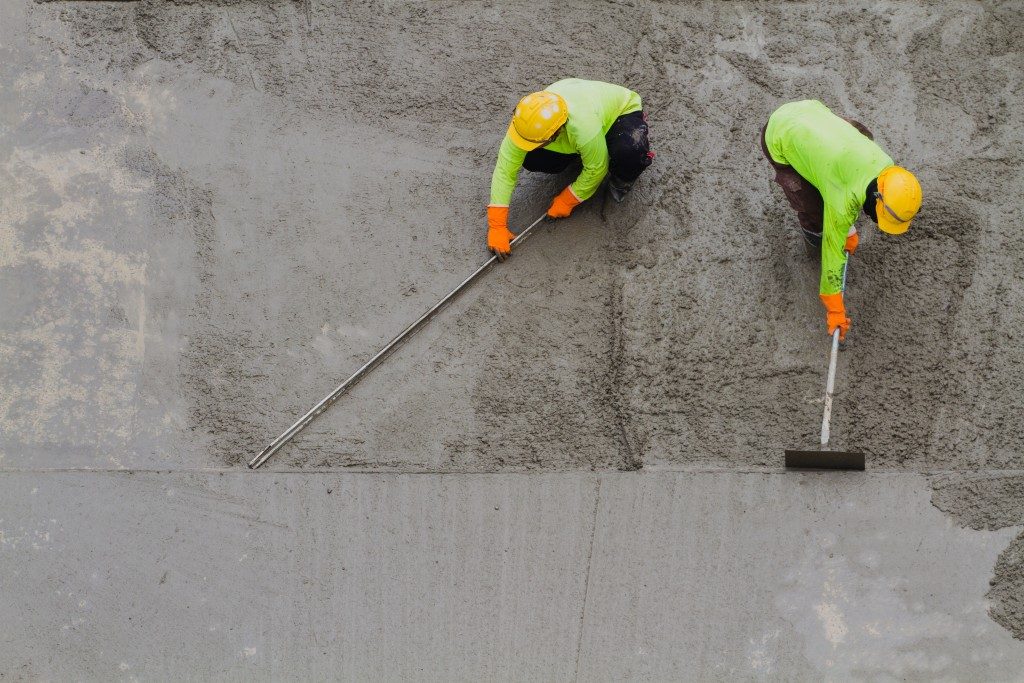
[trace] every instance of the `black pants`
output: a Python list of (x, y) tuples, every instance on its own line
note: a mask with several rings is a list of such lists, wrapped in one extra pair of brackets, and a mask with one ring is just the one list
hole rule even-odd
[[(611, 176), (627, 183), (635, 181), (639, 176), (653, 161), (654, 153), (650, 149), (646, 116), (641, 110), (620, 116), (612, 125), (605, 136), (609, 154), (609, 172)], [(523, 165), (528, 171), (548, 173), (560, 173), (581, 157), (577, 154), (566, 154), (554, 152), (541, 147), (527, 153)]]

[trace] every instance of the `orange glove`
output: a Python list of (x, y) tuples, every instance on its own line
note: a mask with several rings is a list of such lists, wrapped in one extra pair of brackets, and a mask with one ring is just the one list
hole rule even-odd
[(509, 207), (505, 206), (487, 206), (488, 232), (487, 241), (488, 249), (497, 256), (499, 261), (503, 261), (511, 255), (511, 241), (517, 236), (507, 228)]
[(854, 253), (859, 243), (859, 236), (856, 231), (847, 236), (845, 244), (844, 250), (850, 254)]
[(840, 341), (844, 340), (851, 324), (851, 320), (846, 314), (842, 292), (834, 294), (821, 294), (820, 297), (827, 311), (827, 317), (826, 317), (828, 333), (832, 335), (837, 327), (840, 329)]
[(547, 212), (547, 216), (551, 218), (562, 218), (570, 216), (573, 209), (581, 202), (572, 191), (571, 186), (567, 186), (561, 193), (554, 198)]

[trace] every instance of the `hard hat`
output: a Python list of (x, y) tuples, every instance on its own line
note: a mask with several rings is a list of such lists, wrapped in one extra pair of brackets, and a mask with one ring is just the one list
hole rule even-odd
[(896, 166), (890, 166), (883, 170), (877, 178), (876, 211), (879, 229), (890, 234), (903, 234), (910, 226), (910, 222), (920, 208), (922, 201), (922, 189), (916, 177), (906, 169)]
[(530, 151), (550, 141), (556, 132), (568, 119), (568, 108), (564, 99), (558, 94), (546, 91), (530, 93), (519, 101), (514, 112), (508, 133), (514, 144), (523, 150)]

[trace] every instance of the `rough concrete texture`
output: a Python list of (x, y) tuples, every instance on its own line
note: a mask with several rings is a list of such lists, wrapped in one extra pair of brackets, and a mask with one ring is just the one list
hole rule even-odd
[[(483, 211), (496, 147), (517, 97), (568, 74), (625, 83), (643, 94), (658, 158), (630, 198), (602, 220), (594, 201), (532, 238), (274, 458), (274, 469), (450, 472), (622, 470), (690, 470), (711, 488), (717, 472), (776, 470), (783, 448), (815, 444), (827, 357), (816, 275), (756, 141), (771, 109), (790, 98), (816, 97), (867, 125), (891, 156), (920, 175), (927, 201), (911, 232), (893, 239), (867, 227), (850, 271), (851, 340), (840, 358), (834, 444), (866, 451), (870, 469), (937, 474), (933, 502), (958, 524), (988, 531), (1022, 526), (1016, 483), (1024, 451), (1024, 286), (1020, 284), (1024, 121), (1024, 9), (1019, 2), (685, 3), (459, 3), (204, 0), (2, 3), (0, 15), (0, 464), (5, 470), (237, 468), (485, 259)], [(999, 559), (989, 596), (993, 618), (1024, 639), (1019, 539)], [(533, 221), (568, 179), (524, 175), (511, 209), (513, 227)]]
[[(914, 231), (894, 239), (869, 229), (849, 277), (854, 334), (841, 366), (835, 438), (868, 451), (872, 466), (931, 470), (1017, 467), (1024, 430), (1024, 352), (1020, 248), (1021, 106), (1020, 3), (796, 5), (607, 5), (554, 13), (551, 37), (533, 41), (512, 8), (464, 5), (207, 2), (45, 3), (9, 12), (13, 120), (7, 172), (15, 207), (8, 256), (20, 289), (11, 296), (18, 335), (5, 350), (18, 389), (5, 410), (7, 459), (45, 464), (74, 450), (79, 465), (117, 457), (122, 464), (238, 463), (482, 261), (481, 216), (496, 142), (516, 96), (568, 72), (627, 83), (644, 95), (659, 159), (630, 201), (602, 224), (594, 203), (536, 240), (283, 454), (290, 466), (353, 465), (453, 469), (614, 467), (633, 460), (728, 467), (776, 465), (779, 448), (810, 443), (817, 427), (824, 356), (814, 273), (755, 141), (771, 108), (795, 96), (816, 96), (870, 126), (893, 157), (920, 173), (928, 199)], [(513, 225), (530, 221), (563, 181), (527, 177), (514, 203)], [(61, 396), (38, 374), (56, 365), (75, 381)], [(567, 50), (568, 35), (607, 49)], [(37, 292), (76, 291), (56, 306)], [(510, 55), (492, 45), (522, 45)]]

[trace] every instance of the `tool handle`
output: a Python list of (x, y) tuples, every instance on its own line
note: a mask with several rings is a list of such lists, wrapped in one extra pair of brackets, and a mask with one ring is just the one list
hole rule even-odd
[[(827, 447), (830, 437), (830, 421), (832, 408), (838, 352), (840, 330), (838, 325), (832, 335), (829, 369), (828, 370), (820, 441), (822, 448)], [(842, 283), (842, 291), (845, 293), (849, 252), (846, 252), (846, 259), (844, 263)]]
[(827, 379), (820, 441), (822, 447), (827, 447), (830, 437), (830, 422), (832, 407), (837, 361), (840, 329), (838, 327), (833, 332), (829, 367)]
[[(407, 327), (353, 374), (294, 423), (248, 463), (249, 469), (256, 469), (266, 462), (273, 454), (287, 443), (350, 388), (360, 380), (393, 351), (398, 345), (415, 332), (480, 275), (498, 261), (495, 254), (454, 289), (415, 321)], [(547, 217), (546, 212), (526, 228), (512, 241), (512, 245), (522, 244), (532, 229)]]

